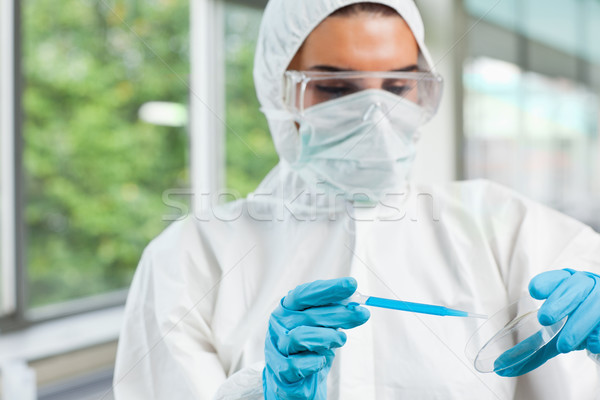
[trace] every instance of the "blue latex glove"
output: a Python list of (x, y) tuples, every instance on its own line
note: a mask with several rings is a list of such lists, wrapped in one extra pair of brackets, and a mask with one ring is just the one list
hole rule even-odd
[(349, 297), (356, 291), (357, 285), (356, 280), (351, 277), (331, 280), (317, 281), (301, 285), (291, 291), (284, 297), (275, 311), (271, 315), (265, 343), (265, 356), (266, 366), (263, 372), (263, 387), (266, 399), (326, 399), (326, 379), (334, 357), (334, 349), (343, 346), (346, 340), (346, 334), (338, 329), (349, 329), (364, 324), (371, 315), (366, 308), (354, 305), (341, 305), (336, 303)]
[[(502, 376), (518, 376), (526, 373), (540, 366), (548, 360), (561, 353), (586, 349), (593, 353), (600, 353), (600, 276), (587, 272), (579, 272), (569, 269), (550, 271), (538, 275), (531, 280), (529, 287), (530, 295), (539, 300), (546, 299), (538, 313), (538, 319), (542, 325), (551, 325), (569, 316), (568, 320), (557, 336), (543, 348), (535, 354), (521, 363), (497, 373)], [(527, 345), (527, 339), (498, 358), (495, 365), (501, 365), (518, 353), (520, 348)]]

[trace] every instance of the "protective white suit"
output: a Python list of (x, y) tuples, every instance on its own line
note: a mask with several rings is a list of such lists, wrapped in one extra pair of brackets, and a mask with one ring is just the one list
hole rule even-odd
[[(584, 225), (489, 182), (477, 181), (435, 186), (409, 183), (404, 194), (388, 198), (376, 206), (360, 206), (315, 195), (317, 188), (302, 181), (288, 166), (297, 149), (295, 125), (281, 116), (281, 76), (305, 37), (332, 11), (358, 1), (340, 0), (272, 0), (267, 8), (257, 51), (255, 77), (259, 98), (265, 110), (282, 161), (249, 198), (173, 224), (147, 247), (137, 270), (126, 307), (126, 317), (119, 345), (114, 385), (117, 400), (150, 399), (262, 399), (261, 371), (264, 365), (264, 342), (269, 316), (287, 291), (304, 282), (346, 276), (356, 277), (362, 294), (436, 304), (490, 314), (525, 293), (530, 279), (540, 271), (568, 267), (600, 273), (600, 236)], [(600, 381), (596, 365), (581, 352), (559, 356), (533, 372), (517, 379), (477, 373), (464, 357), (465, 344), (480, 320), (430, 316), (371, 308), (371, 319), (364, 325), (349, 331), (347, 344), (339, 349), (328, 379), (328, 399), (594, 399), (600, 392)], [(421, 46), (423, 62), (431, 65), (424, 45), (422, 22), (411, 0), (378, 1), (393, 7), (406, 19)]]

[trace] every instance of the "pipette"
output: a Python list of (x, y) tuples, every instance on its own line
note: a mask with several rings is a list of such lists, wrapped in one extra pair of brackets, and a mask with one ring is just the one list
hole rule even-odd
[(448, 308), (443, 306), (418, 303), (395, 300), (364, 295), (356, 291), (351, 297), (341, 302), (343, 304), (357, 304), (377, 307), (419, 313), (443, 316), (470, 317), (488, 319), (487, 315), (473, 313), (465, 311)]

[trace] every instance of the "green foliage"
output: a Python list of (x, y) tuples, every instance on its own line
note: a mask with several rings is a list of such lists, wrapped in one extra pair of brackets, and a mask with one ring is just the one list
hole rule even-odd
[[(63, 0), (59, 5), (53, 0), (27, 0), (23, 6), (24, 104), (25, 114), (24, 137), (26, 252), (31, 297), (29, 306), (37, 306), (106, 292), (128, 286), (143, 247), (167, 225), (161, 218), (173, 212), (162, 203), (163, 190), (188, 186), (187, 136), (184, 128), (159, 127), (140, 122), (137, 114), (141, 105), (149, 101), (167, 101), (187, 103), (189, 66), (188, 55), (189, 13), (188, 2), (172, 0), (119, 0), (115, 1)], [(260, 15), (259, 11), (238, 6), (226, 5), (227, 186), (243, 195), (253, 190), (277, 161), (265, 119), (259, 112), (252, 79), (252, 61)]]
[[(98, 2), (90, 0), (63, 0), (59, 6), (52, 0), (28, 0), (23, 7), (23, 42), (25, 89), (24, 161), (26, 196), (25, 213), (27, 233), (26, 252), (32, 307), (106, 292), (128, 286), (144, 246), (166, 226), (162, 216), (172, 213), (162, 202), (163, 190), (188, 186), (187, 136), (184, 129), (159, 127), (140, 122), (137, 114), (141, 105), (149, 101), (187, 102), (189, 66), (188, 56), (189, 12), (187, 2), (168, 0)], [(252, 80), (252, 61), (260, 12), (228, 4), (226, 13), (227, 123), (227, 186), (243, 195), (252, 191), (277, 160), (264, 118), (259, 113)]]
[(152, 126), (138, 120), (137, 111), (143, 103), (153, 100), (187, 102), (188, 50), (188, 11), (186, 2), (168, 1), (149, 2), (121, 1), (109, 3), (110, 9), (101, 2), (65, 0), (59, 6), (52, 0), (28, 0), (23, 6), (24, 102), (25, 118), (24, 131), (26, 253), (31, 295), (30, 306), (36, 306), (86, 296), (126, 287), (145, 245), (167, 225), (162, 218), (167, 212), (161, 197), (164, 189), (187, 186), (187, 136), (184, 129)]

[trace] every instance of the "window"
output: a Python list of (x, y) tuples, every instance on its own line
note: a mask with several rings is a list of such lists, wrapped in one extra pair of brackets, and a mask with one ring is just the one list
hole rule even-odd
[[(33, 0), (20, 4), (16, 19), (12, 18), (12, 1), (2, 3), (2, 53), (5, 58), (12, 39), (5, 36), (16, 32), (18, 68), (13, 72), (11, 63), (2, 63), (2, 109), (5, 114), (9, 103), (22, 107), (22, 119), (14, 129), (3, 120), (0, 151), (17, 157), (15, 163), (4, 156), (1, 163), (0, 200), (4, 211), (0, 214), (3, 268), (0, 277), (0, 299), (11, 297), (13, 303), (1, 303), (12, 317), (6, 326), (19, 326), (32, 318), (42, 318), (122, 302), (143, 248), (172, 221), (173, 208), (162, 199), (165, 193), (184, 193), (177, 203), (193, 201), (187, 194), (217, 177), (219, 168), (227, 167), (222, 185), (241, 197), (253, 190), (277, 161), (265, 118), (260, 114), (252, 79), (254, 49), (264, 1), (241, 4), (207, 1), (194, 9), (195, 3), (155, 0), (144, 2), (136, 0), (65, 0), (59, 9), (50, 0)], [(225, 91), (227, 135), (189, 146), (188, 106), (201, 91), (191, 92), (190, 18), (198, 19), (206, 9), (224, 17), (223, 24), (214, 24), (217, 32), (223, 29), (224, 46), (212, 48), (201, 41), (200, 57), (222, 51), (225, 85), (214, 98), (199, 98), (214, 107)], [(191, 155), (208, 142), (207, 154), (225, 145), (225, 157), (190, 165)], [(20, 99), (15, 103), (6, 82), (16, 82), (15, 92)], [(13, 152), (12, 134), (15, 130), (22, 145)], [(20, 21), (21, 31), (14, 31), (13, 20)], [(6, 215), (16, 216), (13, 227)], [(7, 115), (19, 115), (19, 110), (9, 110)], [(13, 260), (5, 249), (14, 249)]]
[(500, 182), (552, 207), (571, 215), (600, 231), (600, 164), (600, 99), (597, 94), (600, 87), (600, 47), (593, 45), (600, 33), (597, 21), (600, 16), (600, 3), (593, 0), (570, 2), (532, 0), (522, 1), (511, 0), (502, 2), (465, 0), (466, 9), (473, 19), (480, 22), (468, 38), (468, 56), (463, 65), (464, 111), (463, 172), (466, 178), (486, 177)]
[(188, 97), (188, 30), (189, 11), (187, 2), (120, 0), (106, 1), (64, 0), (59, 7), (52, 0), (32, 0), (23, 3), (22, 17), (23, 37), (23, 95), (24, 123), (23, 127), (24, 211), (25, 239), (23, 252), (28, 284), (27, 307), (37, 307), (102, 294), (127, 287), (145, 245), (167, 225), (161, 217), (167, 212), (161, 196), (165, 189), (188, 186), (187, 134), (185, 128), (185, 107)]
[(600, 197), (598, 160), (600, 156), (600, 142), (598, 138), (598, 117), (599, 103), (597, 95), (584, 86), (566, 79), (552, 78), (532, 72), (523, 71), (516, 65), (492, 59), (478, 58), (465, 63), (465, 162), (466, 172), (469, 177), (486, 177), (515, 188), (519, 191), (576, 217), (595, 227), (600, 228), (597, 205)]

